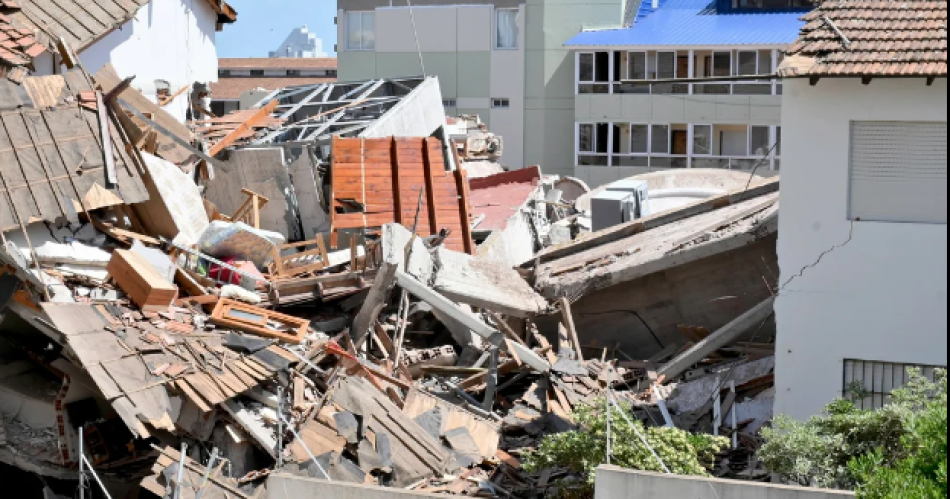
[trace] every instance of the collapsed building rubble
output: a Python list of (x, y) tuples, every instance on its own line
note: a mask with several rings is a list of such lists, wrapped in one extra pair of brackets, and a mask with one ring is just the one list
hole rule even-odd
[(183, 125), (133, 89), (108, 66), (93, 77), (77, 65), (62, 75), (0, 82), (19, 101), (0, 103), (5, 134), (0, 134), (0, 232), (0, 301), (4, 320), (0, 344), (0, 460), (49, 477), (69, 477), (88, 463), (112, 490), (137, 484), (157, 497), (264, 497), (266, 479), (273, 470), (321, 479), (481, 497), (538, 497), (573, 475), (567, 468), (528, 473), (521, 461), (546, 435), (576, 429), (572, 411), (614, 389), (645, 423), (732, 435), (736, 446), (715, 465), (719, 475), (761, 479), (753, 460), (757, 429), (767, 422), (772, 378), (772, 276), (778, 180), (764, 182), (588, 235), (577, 229), (582, 183), (543, 175), (539, 167), (469, 179), (464, 164), (499, 155), (500, 143), (478, 131), (461, 147), (447, 135), (436, 79), (396, 79), (279, 90), (254, 110)]

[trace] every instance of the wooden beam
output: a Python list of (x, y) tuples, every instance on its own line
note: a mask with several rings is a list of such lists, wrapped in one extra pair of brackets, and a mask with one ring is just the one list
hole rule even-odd
[(560, 298), (560, 306), (562, 314), (562, 320), (569, 333), (571, 342), (572, 342), (576, 353), (576, 360), (584, 363), (583, 349), (581, 344), (579, 338), (572, 313), (570, 300), (566, 298)]
[(213, 157), (234, 143), (247, 132), (251, 130), (263, 121), (269, 118), (272, 112), (276, 109), (278, 102), (275, 100), (260, 109), (256, 112), (243, 123), (213, 146), (208, 154)]
[(100, 91), (96, 91), (97, 110), (100, 126), (100, 132), (102, 137), (101, 144), (105, 167), (107, 187), (116, 187), (118, 183), (113, 147), (110, 118), (103, 95)]
[(398, 142), (397, 138), (393, 137), (391, 145), (391, 158), (392, 180), (395, 222), (399, 224), (403, 224), (403, 213), (401, 183), (399, 173), (399, 165)]
[(671, 381), (711, 354), (722, 348), (728, 346), (743, 334), (756, 327), (765, 321), (772, 315), (775, 298), (770, 297), (740, 316), (711, 335), (704, 340), (672, 360), (660, 368), (657, 374)]
[(192, 87), (190, 85), (186, 85), (175, 93), (164, 99), (159, 103), (159, 107), (164, 107), (174, 101), (178, 97), (186, 91)]
[[(434, 235), (438, 234), (441, 229), (439, 222), (435, 194), (435, 176), (436, 172), (433, 171), (433, 156), (435, 152), (441, 154), (440, 150), (433, 151), (433, 141), (439, 142), (435, 137), (429, 137), (424, 140), (423, 156), (426, 187), (426, 199), (428, 207), (430, 230), (429, 234)], [(444, 169), (439, 174), (444, 177), (445, 174)], [(465, 222), (463, 219), (462, 223), (464, 226)]]
[(361, 349), (371, 331), (373, 326), (382, 310), (389, 301), (390, 294), (396, 283), (396, 273), (399, 266), (391, 263), (383, 262), (378, 272), (368, 295), (353, 324), (352, 331), (355, 345), (357, 350)]
[(467, 176), (463, 169), (455, 170), (457, 189), (459, 197), (459, 202), (460, 222), (462, 231), (464, 248), (466, 253), (474, 255), (476, 251), (471, 225), (470, 191)]

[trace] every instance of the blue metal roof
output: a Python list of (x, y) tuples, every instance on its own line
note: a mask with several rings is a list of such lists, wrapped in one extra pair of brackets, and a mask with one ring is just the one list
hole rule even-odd
[(564, 46), (687, 46), (746, 45), (774, 45), (789, 44), (795, 41), (804, 22), (800, 21), (803, 11), (723, 12), (717, 10), (716, 0), (661, 0), (658, 9), (653, 9), (651, 0), (643, 0), (633, 26), (628, 28), (591, 31), (582, 32), (567, 42)]

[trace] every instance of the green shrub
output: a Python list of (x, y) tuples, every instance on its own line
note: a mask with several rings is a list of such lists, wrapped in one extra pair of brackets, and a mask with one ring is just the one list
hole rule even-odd
[[(594, 472), (597, 466), (606, 463), (607, 445), (607, 414), (604, 399), (591, 405), (580, 405), (573, 414), (580, 430), (546, 436), (537, 451), (526, 454), (524, 465), (527, 470), (534, 473), (550, 468), (567, 468), (586, 477), (588, 481), (562, 493), (562, 497), (590, 497), (595, 477)], [(708, 435), (695, 435), (679, 429), (663, 428), (646, 428), (640, 421), (632, 420), (672, 473), (680, 475), (708, 476), (715, 455), (728, 447), (729, 439)], [(664, 472), (663, 468), (641, 441), (633, 428), (615, 411), (612, 418), (612, 464), (626, 468), (645, 471)], [(624, 406), (629, 415), (629, 407)]]
[[(879, 468), (894, 468), (912, 452), (907, 436), (913, 431), (915, 420), (923, 409), (934, 404), (941, 405), (946, 414), (947, 379), (945, 370), (937, 373), (937, 383), (930, 382), (918, 372), (911, 372), (911, 382), (904, 388), (894, 392), (890, 403), (880, 410), (860, 410), (852, 402), (839, 400), (829, 405), (822, 416), (815, 417), (806, 422), (800, 422), (784, 416), (776, 417), (771, 428), (762, 429), (766, 441), (758, 456), (769, 471), (779, 474), (783, 480), (805, 486), (853, 490), (864, 484), (869, 478), (867, 473), (858, 473), (865, 468), (851, 464), (857, 460), (874, 459)], [(867, 466), (867, 461), (858, 461)]]
[(858, 494), (861, 499), (945, 499), (948, 494), (948, 441), (947, 437), (948, 419), (945, 391), (944, 396), (928, 403), (926, 408), (915, 413), (911, 419), (908, 432), (902, 440), (905, 457), (893, 465), (883, 451), (879, 450), (854, 460), (848, 467), (859, 481)]

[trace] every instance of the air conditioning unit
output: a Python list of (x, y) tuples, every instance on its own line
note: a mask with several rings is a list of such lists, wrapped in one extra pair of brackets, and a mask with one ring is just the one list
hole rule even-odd
[(610, 191), (608, 190), (594, 197), (591, 202), (592, 216), (592, 230), (596, 232), (602, 230), (624, 223), (632, 219), (636, 206), (636, 199), (632, 193), (619, 191)]
[(650, 207), (648, 182), (641, 180), (622, 180), (611, 184), (606, 187), (608, 192), (625, 192), (633, 195), (636, 202), (636, 206), (633, 218), (628, 221), (646, 217), (651, 215), (652, 211)]

